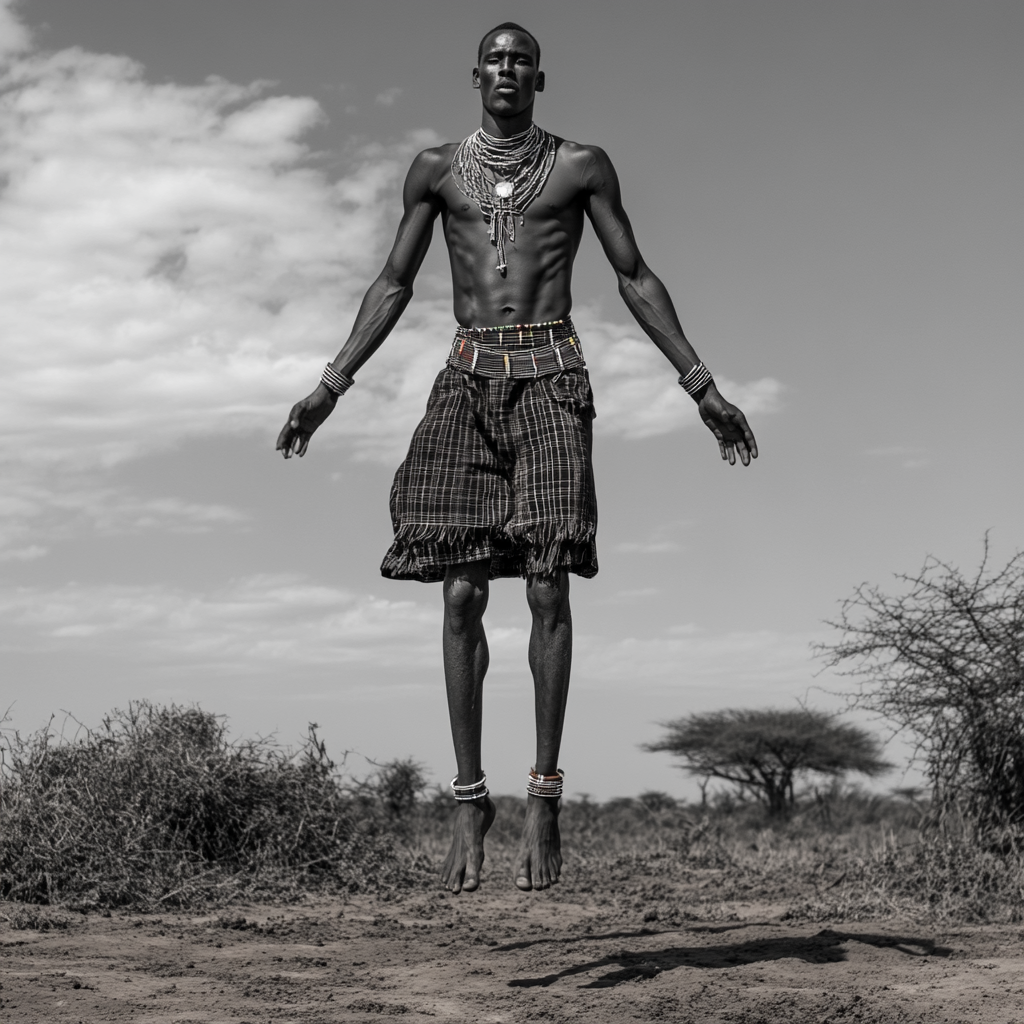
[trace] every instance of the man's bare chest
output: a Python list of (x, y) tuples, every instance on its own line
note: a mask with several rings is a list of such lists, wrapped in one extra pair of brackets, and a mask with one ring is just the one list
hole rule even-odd
[[(568, 227), (582, 221), (584, 194), (577, 177), (557, 162), (540, 192), (515, 221), (526, 233), (558, 226)], [(472, 230), (478, 226), (487, 235), (489, 221), (477, 203), (461, 191), (449, 172), (438, 185), (437, 193), (443, 205), (447, 226), (460, 230)]]

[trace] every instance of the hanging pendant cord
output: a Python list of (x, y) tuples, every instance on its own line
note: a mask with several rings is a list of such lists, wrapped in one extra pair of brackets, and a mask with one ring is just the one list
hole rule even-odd
[(527, 131), (506, 139), (493, 137), (479, 129), (459, 145), (452, 163), (451, 173), (460, 191), (477, 204), (489, 223), (489, 236), (497, 251), (497, 271), (506, 272), (505, 241), (515, 241), (515, 220), (523, 224), (525, 211), (543, 188), (553, 166), (556, 150), (554, 137), (533, 123)]

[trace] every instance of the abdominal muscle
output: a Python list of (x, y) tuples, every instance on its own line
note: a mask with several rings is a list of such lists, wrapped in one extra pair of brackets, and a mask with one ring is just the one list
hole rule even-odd
[(455, 318), (464, 327), (483, 327), (546, 322), (568, 318), (572, 308), (571, 289), (572, 267), (582, 231), (582, 208), (577, 195), (566, 196), (560, 187), (556, 168), (541, 194), (527, 210), (524, 224), (516, 223), (516, 241), (505, 240), (507, 268), (503, 276), (497, 269), (496, 247), (489, 241), (488, 224), (477, 207), (453, 187), (443, 190), (448, 207), (443, 222), (451, 264)]

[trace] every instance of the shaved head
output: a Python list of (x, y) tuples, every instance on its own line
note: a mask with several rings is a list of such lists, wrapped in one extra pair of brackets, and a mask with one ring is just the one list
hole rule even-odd
[(531, 40), (534, 46), (536, 53), (536, 59), (538, 66), (540, 59), (540, 46), (534, 35), (518, 24), (513, 22), (504, 22), (486, 33), (481, 40), (478, 49), (478, 63), (481, 61), (484, 50), (484, 45), (491, 36), (503, 31), (513, 31), (521, 33)]

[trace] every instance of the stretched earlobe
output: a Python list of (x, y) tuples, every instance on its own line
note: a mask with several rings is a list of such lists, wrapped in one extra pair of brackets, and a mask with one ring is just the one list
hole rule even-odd
[(542, 70), (537, 73), (535, 87), (535, 91), (540, 92), (544, 91), (545, 85), (545, 74)]

